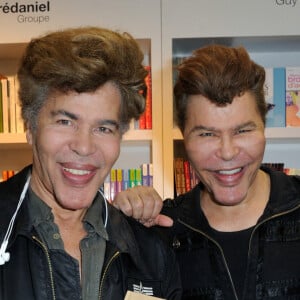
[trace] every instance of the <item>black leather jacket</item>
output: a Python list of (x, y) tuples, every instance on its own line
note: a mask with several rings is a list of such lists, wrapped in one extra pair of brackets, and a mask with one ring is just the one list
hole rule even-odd
[[(300, 177), (288, 176), (283, 173), (263, 169), (270, 174), (271, 182), (271, 193), (268, 205), (252, 231), (248, 247), (248, 255), (245, 280), (242, 300), (265, 300), (269, 299), (292, 300), (300, 299)], [(238, 299), (232, 277), (221, 247), (211, 236), (207, 220), (199, 208), (201, 185), (199, 185), (190, 192), (178, 197), (174, 200), (165, 200), (164, 213), (172, 217), (176, 221), (172, 229), (164, 229), (164, 234), (169, 236), (170, 242), (175, 250), (181, 273), (183, 290), (183, 299), (203, 299), (234, 300)]]
[[(127, 219), (111, 206), (108, 205), (109, 217), (107, 227), (109, 241), (106, 246), (105, 259), (99, 289), (99, 299), (123, 300), (127, 290), (146, 290), (155, 296), (167, 299), (181, 299), (180, 279), (174, 256), (170, 249), (165, 247), (161, 240), (153, 229), (148, 229), (133, 220)], [(78, 267), (66, 254), (59, 251), (50, 251), (40, 240), (28, 223), (28, 209), (25, 198), (17, 217), (9, 243), (10, 260), (0, 267), (0, 300), (52, 300), (81, 299), (80, 279), (73, 274), (78, 274)], [(0, 184), (0, 242), (2, 242), (10, 220), (15, 210), (28, 173), (31, 169), (27, 168), (8, 181)], [(65, 274), (64, 278), (58, 276), (57, 274)], [(64, 272), (55, 271), (62, 268)]]

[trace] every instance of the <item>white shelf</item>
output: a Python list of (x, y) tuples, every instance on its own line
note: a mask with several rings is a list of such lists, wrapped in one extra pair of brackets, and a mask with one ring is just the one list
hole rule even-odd
[[(163, 86), (163, 122), (164, 176), (164, 197), (174, 197), (174, 175), (173, 162), (175, 151), (180, 143), (175, 142), (183, 140), (179, 128), (174, 128), (173, 119), (173, 63), (179, 58), (188, 56), (196, 49), (205, 45), (214, 43), (230, 46), (245, 46), (253, 60), (265, 67), (277, 67), (300, 66), (300, 38), (297, 20), (300, 13), (300, 6), (293, 7), (284, 5), (277, 5), (275, 1), (263, 1), (259, 0), (245, 1), (236, 0), (220, 1), (214, 0), (203, 2), (196, 0), (189, 0), (188, 3), (180, 0), (163, 0), (162, 5), (162, 18), (163, 22), (162, 33)], [(299, 155), (300, 151), (300, 128), (266, 128), (265, 132), (267, 140), (266, 152), (264, 157), (266, 161), (282, 161), (289, 167), (300, 167)], [(245, 17), (244, 11), (249, 15), (255, 16), (255, 22), (249, 23)], [(179, 25), (178, 20), (182, 20)]]

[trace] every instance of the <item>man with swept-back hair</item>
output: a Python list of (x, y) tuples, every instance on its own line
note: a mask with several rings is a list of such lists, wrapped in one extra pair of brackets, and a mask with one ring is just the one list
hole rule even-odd
[(99, 299), (122, 300), (128, 290), (167, 299), (180, 299), (181, 292), (178, 271), (173, 254), (163, 243), (156, 233), (127, 218), (107, 203), (99, 189), (119, 155), (121, 139), (132, 118), (138, 118), (144, 110), (145, 100), (141, 91), (145, 91), (145, 77), (147, 73), (142, 63), (143, 55), (136, 41), (128, 34), (122, 34), (106, 29), (94, 27), (84, 27), (54, 32), (32, 40), (25, 51), (18, 73), (22, 114), (26, 127), (26, 137), (33, 150), (33, 163), (7, 181), (0, 184), (0, 284), (0, 300), (60, 300), (73, 299), (94, 300)]
[(162, 212), (173, 220), (158, 214), (162, 206), (162, 200), (156, 192), (149, 187), (138, 187), (118, 194), (113, 203), (118, 208), (149, 226), (154, 224), (169, 225), (173, 223), (172, 227), (163, 229), (164, 234), (175, 251), (181, 274), (183, 293), (182, 299), (188, 300), (197, 299), (242, 300), (300, 299), (300, 176), (288, 176), (284, 173), (261, 167), (265, 149), (266, 140), (264, 132), (267, 107), (264, 96), (265, 69), (254, 62), (243, 47), (233, 48), (220, 45), (211, 45), (197, 50), (178, 67), (178, 77), (174, 88), (176, 121), (183, 135), (185, 148), (189, 159), (201, 182), (193, 190), (174, 199), (165, 201)]

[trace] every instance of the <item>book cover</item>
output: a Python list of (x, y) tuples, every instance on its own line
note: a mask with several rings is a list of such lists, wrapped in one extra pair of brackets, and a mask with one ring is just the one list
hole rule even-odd
[(300, 67), (287, 67), (286, 70), (286, 126), (289, 127), (299, 127), (300, 125)]
[(285, 97), (286, 99), (285, 90), (286, 86), (285, 85), (286, 74), (285, 73), (285, 68), (266, 68), (265, 71), (266, 71), (265, 92), (266, 101), (268, 104), (269, 110), (266, 117), (266, 127), (286, 127), (286, 122), (285, 118), (286, 116), (286, 110)]
[(142, 292), (137, 292), (127, 291), (126, 295), (125, 296), (124, 300), (165, 300), (164, 298), (160, 298), (152, 296), (149, 296), (145, 294), (140, 293)]

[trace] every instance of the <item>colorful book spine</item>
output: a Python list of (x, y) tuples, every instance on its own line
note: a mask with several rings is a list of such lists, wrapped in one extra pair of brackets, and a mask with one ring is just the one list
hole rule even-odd
[(2, 99), (2, 85), (0, 81), (0, 133), (3, 133), (3, 114)]
[(145, 83), (147, 88), (147, 91), (145, 101), (145, 109), (139, 119), (139, 125), (138, 123), (139, 129), (152, 129), (152, 86), (151, 71), (151, 67), (149, 66), (145, 66), (145, 67), (148, 72), (148, 73), (145, 79)]
[(150, 66), (146, 66), (148, 73), (147, 78), (146, 76), (145, 81), (147, 88), (146, 100), (145, 107), (145, 125), (146, 129), (152, 129), (152, 83), (151, 68)]
[(3, 127), (3, 131), (4, 133), (8, 133), (10, 132), (9, 125), (9, 103), (8, 86), (8, 82), (7, 78), (1, 78), (2, 94), (2, 111)]
[(110, 172), (110, 199), (113, 200), (117, 192), (117, 174), (116, 169), (112, 169)]
[(116, 193), (118, 193), (122, 191), (123, 189), (123, 169), (119, 169), (121, 168), (117, 169), (116, 170)]
[(135, 169), (130, 169), (128, 170), (129, 180), (129, 187), (134, 187), (135, 185)]
[(286, 126), (289, 127), (299, 127), (300, 125), (300, 67), (287, 67), (286, 70)]
[(123, 190), (127, 190), (129, 187), (129, 174), (128, 170), (123, 170), (123, 181), (122, 186)]
[(9, 112), (9, 132), (12, 133), (16, 133), (16, 103), (15, 84), (15, 76), (7, 76), (8, 84), (8, 88)]
[(134, 168), (135, 174), (135, 186), (141, 186), (143, 184), (142, 179), (142, 172), (141, 168), (136, 168), (135, 170)]
[(174, 160), (174, 170), (176, 195), (177, 196), (181, 194), (185, 193), (185, 180), (184, 173), (183, 158), (179, 157), (176, 157)]
[(144, 162), (141, 166), (142, 174), (142, 185), (147, 186), (149, 186), (149, 164), (145, 163)]
[(189, 161), (185, 160), (183, 162), (184, 175), (185, 189), (186, 193), (187, 192), (191, 190), (191, 178), (190, 169), (190, 165)]
[(267, 114), (266, 121), (266, 127), (285, 127), (286, 123), (285, 117), (286, 113), (285, 112), (286, 108), (285, 101), (285, 78), (286, 76), (285, 72), (285, 68), (265, 68), (266, 73), (265, 88), (265, 95), (269, 110)]

